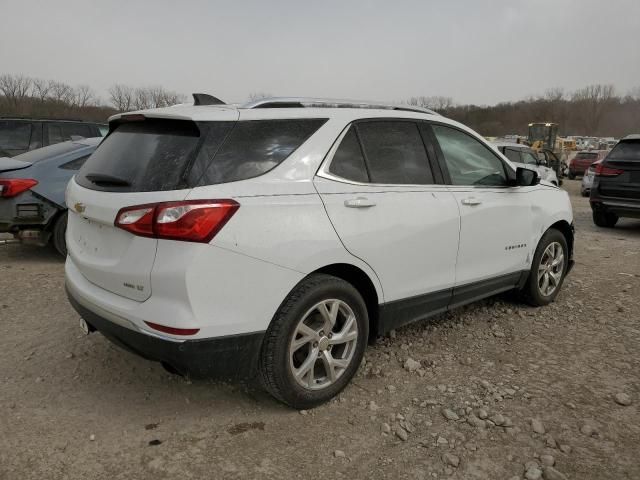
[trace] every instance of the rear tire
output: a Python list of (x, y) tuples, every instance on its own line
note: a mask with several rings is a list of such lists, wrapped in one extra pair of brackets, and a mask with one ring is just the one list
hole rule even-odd
[(323, 274), (312, 274), (300, 282), (287, 297), (277, 311), (265, 335), (261, 351), (260, 372), (263, 384), (267, 391), (280, 401), (296, 409), (308, 409), (328, 401), (342, 391), (354, 376), (362, 360), (368, 337), (369, 320), (365, 303), (358, 291), (349, 283), (339, 278)]
[(559, 231), (552, 228), (543, 235), (536, 249), (527, 282), (520, 293), (523, 300), (533, 306), (544, 306), (555, 300), (562, 286), (569, 263), (569, 251), (565, 236)]
[(604, 211), (593, 211), (592, 214), (594, 225), (605, 228), (613, 228), (616, 224), (619, 218), (618, 216), (612, 213)]
[(67, 249), (65, 235), (66, 237), (67, 219), (67, 212), (65, 212), (57, 218), (54, 224), (52, 234), (52, 238), (51, 240), (54, 247), (58, 253), (65, 257), (67, 256)]
[(585, 191), (586, 190), (581, 190), (581, 196), (583, 197), (587, 197), (589, 196), (589, 192)]

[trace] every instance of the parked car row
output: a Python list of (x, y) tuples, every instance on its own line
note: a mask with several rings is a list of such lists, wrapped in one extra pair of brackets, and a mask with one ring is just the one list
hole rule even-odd
[(103, 124), (81, 121), (19, 118), (9, 117), (0, 117), (0, 157), (12, 157), (26, 152), (62, 142), (80, 138), (102, 137), (106, 134), (108, 127)]
[(65, 235), (67, 219), (67, 207), (65, 201), (65, 189), (70, 180), (94, 151), (102, 139), (98, 137), (68, 141), (24, 153), (11, 158), (0, 158), (0, 233), (11, 233), (17, 241), (41, 245), (45, 245), (50, 242), (60, 254), (66, 256), (66, 248)]

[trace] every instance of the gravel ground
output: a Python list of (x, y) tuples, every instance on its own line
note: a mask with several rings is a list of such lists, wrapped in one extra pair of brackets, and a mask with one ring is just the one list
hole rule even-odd
[(190, 381), (168, 374), (159, 366), (123, 352), (99, 335), (81, 336), (75, 314), (66, 301), (63, 286), (63, 263), (52, 251), (15, 245), (0, 246), (0, 479), (308, 478), (321, 473), (335, 478), (572, 479), (639, 479), (640, 471), (640, 221), (622, 220), (613, 231), (593, 227), (587, 200), (579, 196), (579, 181), (567, 181), (577, 219), (576, 264), (555, 304), (537, 309), (524, 306), (505, 296), (492, 298), (443, 316), (393, 332), (367, 351), (366, 360), (354, 382), (335, 401), (307, 413), (290, 410), (255, 388)]

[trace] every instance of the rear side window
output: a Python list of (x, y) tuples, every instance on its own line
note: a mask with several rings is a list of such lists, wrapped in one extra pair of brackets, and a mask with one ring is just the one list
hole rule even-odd
[(434, 182), (425, 147), (417, 125), (413, 122), (399, 121), (368, 121), (357, 124), (358, 133), (362, 142), (367, 163), (372, 183), (391, 184), (433, 184)]
[(369, 179), (365, 164), (364, 157), (357, 137), (354, 128), (350, 128), (347, 134), (344, 136), (340, 145), (336, 151), (329, 167), (329, 172), (340, 177), (345, 179), (362, 183), (368, 183)]
[(71, 140), (75, 137), (79, 137), (88, 138), (92, 137), (92, 128), (88, 125), (84, 124), (64, 123), (49, 123), (47, 126), (47, 140), (49, 145)]
[(78, 183), (87, 188), (110, 191), (162, 191), (180, 188), (182, 178), (197, 147), (200, 139), (200, 130), (194, 122), (188, 121), (156, 120), (146, 120), (141, 122), (123, 123), (107, 136), (81, 169), (77, 177)]
[(586, 159), (584, 160), (591, 159), (596, 160), (598, 155), (596, 154), (598, 153), (583, 152), (581, 152), (577, 154), (575, 158), (578, 159)]
[[(326, 119), (281, 119), (273, 120), (240, 121), (236, 123), (224, 142), (218, 149), (216, 138), (213, 147), (209, 147), (210, 152), (207, 156), (211, 161), (197, 185), (219, 184), (247, 179), (259, 176), (269, 171), (281, 163), (325, 123)], [(207, 144), (211, 143), (208, 139)]]
[[(25, 122), (6, 120), (0, 120), (0, 150), (25, 150), (29, 148), (29, 146), (31, 135), (31, 122)], [(2, 156), (1, 151), (0, 156)]]
[(505, 156), (511, 161), (517, 163), (521, 163), (522, 161), (521, 156), (520, 158), (520, 153), (518, 150), (505, 147), (504, 152)]
[(640, 140), (636, 140), (632, 141), (623, 141), (618, 143), (610, 152), (607, 157), (608, 160), (621, 161), (619, 160), (640, 162)]

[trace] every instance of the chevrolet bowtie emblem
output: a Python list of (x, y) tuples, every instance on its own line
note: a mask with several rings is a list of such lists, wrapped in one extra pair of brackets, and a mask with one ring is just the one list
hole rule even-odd
[(76, 203), (74, 206), (74, 208), (77, 213), (82, 213), (84, 212), (86, 208), (84, 204), (80, 203)]

